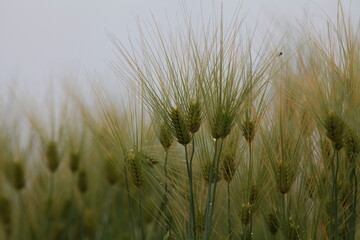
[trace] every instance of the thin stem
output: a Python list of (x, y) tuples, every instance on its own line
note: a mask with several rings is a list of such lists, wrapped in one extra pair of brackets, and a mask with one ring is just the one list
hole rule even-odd
[(230, 214), (231, 210), (230, 193), (230, 182), (227, 182), (227, 188), (228, 204), (228, 210), (227, 208), (228, 212), (227, 211), (228, 219), (228, 239), (231, 240), (232, 240), (232, 233), (231, 218)]
[(21, 192), (19, 192), (17, 193), (19, 208), (19, 226), (20, 224), (19, 231), (19, 235), (20, 239), (23, 239), (24, 229), (24, 223), (23, 219), (25, 218), (25, 207), (22, 201)]
[(144, 240), (145, 240), (145, 237), (144, 224), (142, 210), (142, 196), (141, 189), (139, 189), (138, 193), (139, 209), (140, 222), (141, 226), (141, 239)]
[(208, 189), (207, 200), (205, 210), (205, 227), (204, 232), (205, 230), (204, 237), (205, 240), (209, 238), (208, 233), (209, 235), (209, 211), (211, 200), (212, 181), (212, 177), (213, 167), (214, 169), (217, 153), (217, 149), (218, 139), (216, 139), (215, 142), (215, 146), (214, 155), (211, 166), (210, 167), (209, 177), (208, 184)]
[[(213, 186), (212, 197), (211, 202), (209, 210), (209, 226), (208, 230), (210, 231), (212, 226), (212, 220), (215, 204), (216, 194), (216, 190), (218, 181), (219, 173), (219, 168), (220, 158), (222, 150), (223, 144), (223, 140), (220, 145), (218, 156), (216, 162), (215, 177), (214, 188)], [(209, 236), (210, 238), (210, 235)]]
[(284, 194), (282, 194), (281, 203), (282, 201), (282, 221), (284, 237), (286, 240), (288, 237), (288, 226), (287, 222), (288, 218), (287, 219), (286, 203), (286, 193)]
[(124, 169), (125, 175), (125, 182), (128, 198), (130, 211), (131, 219), (132, 236), (132, 239), (135, 239), (136, 237), (135, 225), (134, 216), (133, 206), (133, 202), (130, 195), (129, 183), (128, 178), (127, 170), (126, 168)]
[[(249, 197), (251, 197), (252, 191), (252, 182), (253, 182), (252, 178), (253, 168), (252, 151), (252, 146), (251, 142), (248, 142), (249, 150), (249, 166), (248, 183), (248, 187), (250, 191)], [(250, 217), (249, 234), (249, 239), (251, 239), (252, 228), (253, 224), (252, 213)], [(251, 204), (253, 204), (252, 202)]]
[[(54, 177), (55, 173), (51, 172), (50, 175), (50, 180), (49, 193), (49, 197), (47, 203), (47, 212), (46, 212), (48, 219), (50, 218), (49, 213), (50, 215), (52, 204), (53, 195), (54, 189), (54, 184), (55, 180)], [(45, 233), (47, 236), (50, 232), (52, 227), (51, 222), (52, 221), (48, 221), (48, 225), (45, 231)]]
[(332, 198), (333, 208), (333, 220), (332, 231), (334, 240), (338, 240), (339, 239), (338, 232), (338, 186), (337, 182), (339, 166), (339, 159), (338, 152), (339, 151), (335, 150), (336, 158), (336, 162), (332, 164), (334, 169), (333, 172), (333, 194)]
[(351, 240), (355, 240), (356, 229), (356, 213), (357, 193), (357, 179), (355, 167), (355, 163), (353, 161), (352, 166), (352, 168), (350, 176), (351, 192), (352, 201), (350, 207), (349, 206), (350, 211), (349, 224), (349, 239)]
[(167, 167), (168, 157), (168, 150), (166, 150), (165, 158), (164, 163), (164, 171), (165, 177), (164, 194), (164, 213), (166, 221), (166, 231), (164, 237), (169, 231), (169, 235), (171, 239), (170, 219), (168, 219), (168, 211), (167, 207), (168, 203), (168, 171)]
[[(196, 227), (195, 220), (194, 201), (193, 191), (192, 176), (192, 168), (191, 163), (193, 155), (193, 152), (190, 160), (189, 162), (188, 155), (187, 145), (184, 146), (185, 150), (185, 153), (187, 169), (188, 176), (189, 182), (189, 204), (190, 222), (190, 233), (192, 230), (192, 235), (195, 240), (196, 238)], [(193, 136), (193, 140), (194, 142), (194, 138)]]

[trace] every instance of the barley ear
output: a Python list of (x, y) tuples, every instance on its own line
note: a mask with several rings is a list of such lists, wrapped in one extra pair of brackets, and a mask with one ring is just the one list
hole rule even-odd
[(199, 101), (190, 101), (189, 107), (187, 115), (188, 130), (193, 134), (197, 132), (199, 129), (201, 125), (202, 120), (201, 111), (201, 106)]
[(333, 145), (336, 150), (340, 150), (344, 145), (344, 135), (345, 125), (343, 121), (339, 116), (332, 112), (330, 112), (325, 119), (324, 124), (324, 125), (326, 132), (326, 136), (332, 141)]
[(139, 189), (141, 189), (143, 185), (144, 181), (143, 169), (142, 168), (141, 162), (137, 153), (136, 153), (132, 151), (131, 150), (128, 156), (129, 170), (132, 177), (133, 182), (135, 186)]
[(48, 163), (48, 167), (51, 172), (54, 173), (57, 169), (59, 165), (59, 158), (57, 144), (54, 142), (52, 141), (48, 143), (46, 154)]
[(184, 119), (180, 111), (176, 108), (172, 108), (171, 113), (170, 115), (173, 128), (174, 134), (178, 142), (184, 146), (190, 143), (191, 139), (190, 131), (189, 131), (187, 127)]

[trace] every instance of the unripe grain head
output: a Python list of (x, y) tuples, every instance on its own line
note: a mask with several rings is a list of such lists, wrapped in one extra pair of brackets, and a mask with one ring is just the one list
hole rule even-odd
[(25, 178), (24, 167), (22, 163), (20, 162), (9, 162), (8, 168), (6, 172), (7, 174), (8, 179), (10, 183), (15, 190), (20, 191), (25, 187)]
[(173, 135), (171, 129), (171, 128), (168, 124), (164, 123), (160, 126), (159, 135), (159, 140), (161, 144), (166, 151), (170, 148), (173, 142)]
[(234, 118), (233, 117), (229, 112), (222, 109), (219, 109), (213, 118), (210, 124), (211, 132), (213, 138), (216, 139), (222, 138), (223, 139), (230, 134), (231, 130), (233, 126), (233, 122)]
[(277, 184), (279, 191), (283, 194), (285, 194), (289, 192), (292, 184), (293, 182), (293, 175), (291, 169), (291, 167), (289, 161), (285, 160), (281, 161), (276, 162), (276, 178)]
[(344, 145), (344, 135), (345, 125), (343, 121), (339, 116), (332, 112), (326, 116), (324, 123), (324, 126), (326, 131), (326, 135), (333, 143), (333, 145), (336, 150), (340, 150)]
[(139, 154), (133, 151), (129, 151), (131, 152), (128, 155), (127, 162), (128, 160), (130, 174), (131, 174), (134, 185), (139, 189), (141, 189), (143, 185), (144, 181), (144, 176), (142, 166), (141, 159), (139, 159)]
[(105, 170), (107, 182), (111, 185), (113, 185), (118, 181), (119, 175), (119, 174), (113, 163), (112, 162), (111, 163), (112, 159), (107, 159), (105, 163)]
[(347, 160), (351, 163), (353, 163), (357, 157), (360, 151), (360, 141), (358, 137), (352, 130), (348, 129), (346, 134), (345, 141), (345, 147)]
[(279, 227), (279, 220), (275, 213), (274, 212), (270, 212), (270, 214), (269, 212), (266, 218), (266, 222), (269, 230), (272, 235), (275, 236), (277, 234)]
[(222, 171), (224, 179), (227, 182), (231, 182), (231, 180), (232, 180), (236, 170), (235, 162), (233, 154), (230, 153), (226, 153), (224, 157), (222, 163)]
[[(202, 167), (202, 173), (203, 179), (204, 179), (206, 183), (208, 183), (210, 179), (210, 173), (212, 162), (209, 160), (205, 162)], [(215, 167), (213, 167), (211, 177), (211, 183), (215, 183), (216, 177), (215, 171)], [(217, 182), (221, 180), (221, 176), (219, 171)]]
[(243, 203), (240, 210), (240, 217), (241, 223), (245, 226), (247, 226), (250, 222), (252, 215), (252, 210), (253, 206), (249, 203)]
[(249, 116), (248, 118), (247, 116), (241, 125), (241, 130), (244, 137), (248, 143), (251, 143), (253, 140), (255, 136), (255, 120), (250, 120)]
[(199, 101), (190, 101), (189, 107), (187, 115), (187, 119), (188, 127), (189, 131), (193, 134), (197, 132), (201, 126), (202, 120), (201, 106)]
[(175, 108), (172, 108), (170, 115), (174, 134), (178, 142), (184, 146), (190, 143), (191, 139), (191, 135), (186, 125), (186, 123), (179, 109)]
[(73, 152), (70, 154), (70, 158), (69, 167), (72, 173), (76, 173), (78, 171), (80, 163), (80, 153), (76, 152)]
[(79, 171), (78, 180), (78, 188), (80, 192), (84, 194), (85, 193), (87, 192), (88, 188), (88, 179), (87, 172), (83, 169)]
[(51, 141), (48, 145), (47, 147), (46, 154), (48, 163), (48, 167), (51, 172), (54, 173), (57, 169), (59, 165), (59, 158), (57, 145), (55, 142)]

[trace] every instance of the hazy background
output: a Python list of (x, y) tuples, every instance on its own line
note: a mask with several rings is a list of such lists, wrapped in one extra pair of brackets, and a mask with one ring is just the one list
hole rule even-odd
[[(56, 0), (0, 0), (0, 95), (9, 99), (10, 93), (20, 96), (26, 95), (31, 100), (41, 99), (48, 90), (51, 85), (56, 89), (63, 80), (78, 82), (80, 87), (86, 89), (84, 81), (85, 70), (101, 74), (105, 82), (115, 78), (106, 62), (113, 59), (113, 46), (106, 35), (106, 31), (114, 34), (122, 41), (126, 42), (127, 37), (136, 35), (137, 25), (137, 18), (147, 21), (151, 19), (151, 12), (161, 24), (176, 25), (181, 17), (180, 1), (174, 0)], [(309, 21), (323, 25), (327, 14), (335, 20), (338, 0), (244, 0), (241, 12), (247, 15), (246, 25), (253, 27), (258, 20), (258, 31), (265, 31), (269, 23), (278, 27), (282, 32), (298, 26), (298, 23)], [(232, 0), (214, 1), (188, 0), (190, 1), (182, 1), (193, 16), (200, 14), (200, 8), (206, 14), (210, 14), (213, 6), (219, 6), (222, 1), (225, 16), (232, 14), (234, 8), (239, 5), (239, 1)], [(357, 22), (360, 14), (360, 0), (342, 1), (345, 10), (350, 12), (351, 17)]]

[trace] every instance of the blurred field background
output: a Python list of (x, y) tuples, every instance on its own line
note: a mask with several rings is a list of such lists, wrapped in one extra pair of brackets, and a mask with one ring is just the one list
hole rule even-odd
[(0, 239), (336, 239), (360, 239), (358, 176), (359, 172), (358, 155), (360, 151), (360, 65), (359, 2), (355, 1), (254, 1), (193, 2), (149, 1), (106, 1), (52, 2), (40, 1), (0, 1), (0, 8), (0, 185)]

